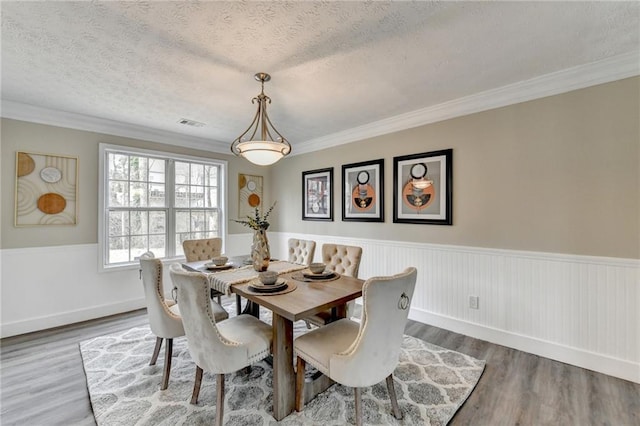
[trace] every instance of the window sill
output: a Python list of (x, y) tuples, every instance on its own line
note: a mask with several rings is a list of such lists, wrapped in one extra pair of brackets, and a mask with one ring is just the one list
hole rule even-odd
[[(103, 265), (99, 267), (99, 273), (108, 273), (125, 271), (130, 270), (139, 270), (140, 266), (139, 262), (134, 262), (130, 263), (117, 265)], [(182, 263), (186, 261), (185, 257), (176, 257), (174, 258), (162, 258), (160, 259), (163, 265), (169, 265), (175, 263)]]

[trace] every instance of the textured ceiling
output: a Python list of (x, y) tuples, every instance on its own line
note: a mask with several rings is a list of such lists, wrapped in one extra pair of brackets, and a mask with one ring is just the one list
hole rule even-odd
[[(2, 100), (111, 120), (122, 123), (229, 143), (247, 127), (255, 111), (250, 99), (261, 90), (252, 74), (263, 70), (273, 76), (264, 91), (273, 99), (268, 111), (277, 129), (289, 139), (295, 152), (297, 144), (525, 80), (639, 50), (640, 2), (631, 2), (152, 2), (2, 2)], [(207, 124), (196, 129), (176, 123), (182, 117)]]

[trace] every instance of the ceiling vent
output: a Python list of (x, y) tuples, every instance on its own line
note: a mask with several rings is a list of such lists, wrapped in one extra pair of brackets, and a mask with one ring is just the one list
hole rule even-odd
[(188, 119), (184, 118), (182, 118), (177, 122), (180, 124), (181, 124), (194, 127), (204, 127), (205, 125), (205, 123), (203, 123)]

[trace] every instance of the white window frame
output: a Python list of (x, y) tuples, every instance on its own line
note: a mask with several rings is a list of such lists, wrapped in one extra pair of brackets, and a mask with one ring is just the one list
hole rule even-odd
[[(99, 272), (118, 271), (132, 269), (139, 269), (139, 263), (135, 261), (113, 265), (107, 264), (108, 244), (108, 231), (106, 227), (107, 219), (106, 215), (107, 207), (107, 183), (108, 179), (106, 167), (106, 159), (108, 153), (116, 152), (160, 158), (167, 160), (187, 161), (202, 164), (212, 164), (220, 167), (220, 173), (218, 179), (218, 188), (220, 195), (219, 215), (220, 221), (219, 227), (223, 245), (221, 250), (225, 253), (225, 244), (227, 237), (226, 215), (227, 211), (227, 183), (228, 163), (224, 160), (178, 154), (163, 151), (151, 150), (133, 147), (100, 143), (99, 150), (98, 219), (98, 260)], [(167, 237), (169, 237), (169, 232), (173, 232), (175, 238), (175, 229), (174, 216), (176, 208), (173, 204), (173, 195), (175, 183), (175, 176), (170, 176), (165, 183), (167, 197), (171, 197), (171, 203), (166, 209), (168, 213), (167, 222)], [(183, 256), (164, 257), (162, 261), (177, 261), (184, 260)], [(168, 238), (166, 244), (169, 245), (171, 238)]]

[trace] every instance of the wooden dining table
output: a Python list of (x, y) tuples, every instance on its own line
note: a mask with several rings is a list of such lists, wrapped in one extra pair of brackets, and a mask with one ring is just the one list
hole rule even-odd
[[(273, 415), (276, 420), (281, 420), (294, 410), (295, 400), (295, 380), (293, 342), (293, 323), (320, 312), (331, 309), (335, 319), (346, 317), (346, 303), (361, 296), (363, 280), (342, 275), (331, 281), (308, 282), (294, 279), (293, 275), (298, 276), (300, 271), (281, 274), (280, 278), (294, 282), (297, 287), (294, 291), (283, 294), (258, 294), (250, 289), (251, 280), (241, 283), (232, 284), (229, 288), (231, 293), (244, 297), (248, 302), (244, 312), (257, 315), (259, 305), (272, 311), (273, 349)], [(306, 391), (305, 400), (308, 400), (331, 385), (330, 380), (324, 376), (315, 378), (317, 382), (304, 387)], [(182, 264), (191, 268), (203, 269), (199, 263)]]

